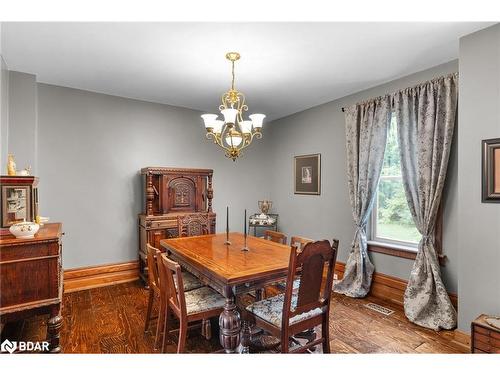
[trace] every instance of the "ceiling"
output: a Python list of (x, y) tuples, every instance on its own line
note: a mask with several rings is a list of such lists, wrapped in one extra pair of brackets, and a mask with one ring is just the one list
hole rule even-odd
[(486, 27), (492, 23), (354, 23), (106, 23), (28, 23), (2, 23), (2, 53), (9, 69), (35, 74), (40, 82), (213, 112), (218, 108), (220, 95), (230, 86), (230, 64), (224, 58), (225, 53), (233, 50), (241, 53), (242, 57), (236, 66), (236, 88), (245, 93), (250, 112), (266, 113), (269, 120), (277, 119), (376, 85), (458, 58), (458, 39), (462, 36)]

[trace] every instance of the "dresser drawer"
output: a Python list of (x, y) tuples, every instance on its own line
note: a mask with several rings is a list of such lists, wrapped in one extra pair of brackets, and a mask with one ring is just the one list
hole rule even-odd
[(174, 226), (172, 222), (168, 221), (152, 221), (150, 227), (152, 229), (169, 228), (173, 228)]
[(24, 259), (30, 259), (51, 256), (58, 256), (60, 249), (60, 244), (57, 240), (52, 242), (40, 243), (28, 243), (23, 245), (15, 246), (2, 246), (0, 253), (0, 262), (5, 262), (20, 261)]

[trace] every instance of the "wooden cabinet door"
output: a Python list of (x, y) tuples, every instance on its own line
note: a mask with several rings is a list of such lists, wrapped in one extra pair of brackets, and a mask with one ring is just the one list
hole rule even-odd
[(167, 206), (163, 208), (165, 213), (170, 212), (197, 212), (196, 196), (197, 184), (193, 179), (185, 177), (176, 177), (168, 181), (167, 194), (167, 198), (166, 200)]

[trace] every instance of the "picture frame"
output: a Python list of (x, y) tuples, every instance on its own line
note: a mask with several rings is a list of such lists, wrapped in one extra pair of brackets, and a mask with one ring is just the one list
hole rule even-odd
[(482, 140), (482, 203), (500, 203), (500, 138), (493, 139)]
[(294, 193), (301, 195), (321, 195), (321, 154), (309, 154), (307, 155), (302, 155), (294, 156)]

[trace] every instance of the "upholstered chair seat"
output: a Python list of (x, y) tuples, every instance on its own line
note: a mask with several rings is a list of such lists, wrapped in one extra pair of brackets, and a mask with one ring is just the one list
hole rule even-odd
[(190, 315), (199, 313), (219, 308), (223, 308), (225, 302), (225, 298), (214, 290), (208, 287), (202, 287), (197, 289), (192, 290), (185, 293), (186, 306), (187, 314)]
[[(284, 298), (284, 294), (279, 294), (279, 295), (258, 301), (246, 307), (247, 310), (258, 317), (279, 328), (281, 328), (283, 311)], [(294, 324), (321, 314), (323, 311), (319, 308), (315, 308), (315, 309), (305, 312), (299, 315), (293, 316), (290, 320), (290, 324)], [(291, 302), (291, 309), (294, 310), (297, 305), (297, 295), (293, 295)]]
[[(190, 291), (204, 286), (202, 282), (192, 274), (190, 272), (186, 271), (182, 271), (182, 275), (184, 287), (184, 291)], [(175, 279), (174, 281), (177, 288), (177, 284)]]

